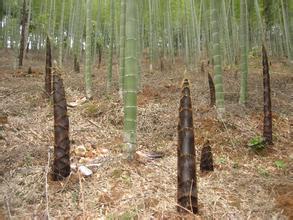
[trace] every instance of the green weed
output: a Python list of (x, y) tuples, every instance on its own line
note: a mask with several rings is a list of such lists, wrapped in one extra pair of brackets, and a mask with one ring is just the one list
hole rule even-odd
[(254, 151), (260, 151), (264, 149), (265, 147), (265, 143), (263, 138), (259, 136), (255, 136), (257, 137), (254, 137), (249, 141), (248, 146), (249, 147)]
[(282, 160), (277, 160), (276, 159), (275, 164), (278, 169), (284, 169), (286, 167), (286, 163)]

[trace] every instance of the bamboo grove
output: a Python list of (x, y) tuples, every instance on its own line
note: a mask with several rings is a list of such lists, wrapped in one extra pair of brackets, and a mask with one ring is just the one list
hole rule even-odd
[[(63, 61), (68, 59), (74, 61), (72, 68), (76, 72), (80, 72), (80, 64), (84, 64), (84, 91), (87, 99), (92, 99), (92, 90), (94, 86), (92, 82), (93, 66), (103, 60), (107, 65), (107, 93), (111, 93), (113, 87), (117, 86), (124, 101), (124, 133), (130, 155), (134, 151), (136, 143), (136, 135), (137, 93), (141, 87), (141, 72), (140, 63), (143, 58), (147, 60), (150, 72), (160, 67), (162, 59), (174, 64), (176, 59), (182, 59), (188, 70), (199, 70), (202, 63), (211, 63), (214, 68), (213, 76), (215, 91), (215, 104), (220, 116), (225, 110), (224, 92), (228, 92), (229, 88), (223, 88), (222, 70), (224, 65), (234, 66), (239, 69), (241, 76), (238, 80), (240, 85), (239, 92), (239, 103), (245, 105), (249, 95), (247, 79), (249, 74), (248, 62), (249, 56), (261, 56), (261, 46), (264, 42), (269, 56), (285, 58), (289, 63), (293, 62), (293, 2), (288, 0), (168, 0), (123, 0), (119, 1), (111, 0), (43, 0), (11, 0), (7, 1), (1, 0), (0, 5), (1, 32), (0, 44), (1, 48), (9, 48), (13, 50), (15, 55), (15, 68), (22, 66), (25, 61), (24, 57), (30, 50), (37, 51), (45, 51), (47, 35), (51, 40), (52, 53), (58, 62), (59, 67), (63, 67)], [(119, 74), (119, 82), (113, 82), (113, 74)], [(113, 65), (116, 61), (120, 65), (116, 72)]]

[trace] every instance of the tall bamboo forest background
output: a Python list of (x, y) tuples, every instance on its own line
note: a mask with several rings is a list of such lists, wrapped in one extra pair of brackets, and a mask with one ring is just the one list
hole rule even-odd
[[(186, 163), (182, 162), (187, 154), (190, 161), (191, 173), (194, 174), (196, 161), (189, 158), (196, 158), (200, 149), (183, 145), (185, 130), (190, 130), (190, 142), (198, 146), (206, 145), (212, 162), (212, 150), (218, 154), (214, 160), (216, 164), (208, 165), (216, 172), (229, 163), (227, 157), (218, 156), (220, 152), (231, 153), (231, 158), (239, 158), (237, 147), (247, 145), (247, 136), (256, 136), (254, 132), (264, 123), (263, 140), (253, 139), (249, 146), (264, 148), (268, 145), (268, 155), (273, 150), (275, 166), (280, 169), (287, 167), (274, 157), (285, 154), (278, 149), (278, 144), (287, 147), (287, 143), (292, 144), (292, 119), (289, 119), (292, 108), (292, 74), (293, 60), (293, 0), (81, 0), (0, 0), (0, 52), (5, 60), (7, 54), (11, 55), (9, 67), (13, 72), (12, 76), (29, 71), (29, 77), (40, 68), (41, 75), (46, 72), (44, 79), (38, 81), (28, 80), (27, 85), (38, 86), (39, 91), (45, 92), (44, 105), (40, 99), (36, 106), (42, 106), (37, 111), (44, 112), (46, 120), (41, 123), (49, 127), (47, 119), (53, 115), (47, 108), (56, 99), (63, 103), (63, 107), (54, 104), (55, 111), (61, 111), (66, 121), (65, 126), (58, 122), (56, 127), (66, 129), (66, 143), (63, 148), (66, 158), (66, 177), (71, 175), (69, 164), (76, 159), (75, 154), (87, 155), (77, 153), (79, 147), (68, 135), (68, 130), (78, 137), (71, 127), (88, 123), (96, 128), (96, 132), (89, 137), (107, 134), (112, 138), (111, 143), (119, 139), (119, 148), (123, 153), (123, 158), (133, 162), (139, 157), (149, 158), (140, 164), (148, 164), (150, 160), (164, 157), (164, 162), (156, 167), (172, 164), (166, 158), (174, 153), (174, 138), (176, 134), (176, 127), (173, 122), (178, 115), (174, 110), (176, 99), (180, 96), (178, 79), (183, 80), (183, 91), (188, 89), (188, 93), (182, 92), (180, 102), (178, 132), (179, 136), (178, 143), (190, 150), (181, 154), (182, 159), (180, 167), (184, 171)], [(203, 199), (204, 180), (196, 181), (196, 175), (191, 178), (183, 174), (184, 185), (191, 181), (194, 188), (194, 210), (201, 212), (202, 206), (209, 207), (207, 211), (215, 211), (215, 215), (203, 215), (206, 217), (221, 218), (216, 211), (220, 197), (211, 202)], [(98, 199), (106, 206), (100, 207), (100, 216), (106, 215), (116, 200), (124, 204), (118, 191)], [(84, 198), (82, 184), (89, 188), (85, 180), (77, 176), (80, 187), (70, 199), (78, 201), (78, 208), (84, 214), (86, 209), (84, 203), (91, 201)], [(111, 178), (121, 177), (123, 183), (134, 184), (127, 177), (135, 172), (124, 169), (111, 172)], [(173, 151), (169, 155), (164, 151), (167, 144), (163, 141), (151, 142), (165, 130), (168, 134), (161, 139), (171, 139), (169, 146)], [(160, 209), (168, 207), (158, 201), (165, 197), (162, 192), (158, 198), (143, 203), (145, 207), (161, 203)], [(140, 154), (149, 143), (157, 154)], [(267, 169), (257, 166), (257, 171), (264, 178), (268, 178)], [(263, 113), (263, 100), (258, 99), (264, 94), (265, 123), (255, 109)], [(244, 216), (234, 194), (232, 206)], [(41, 136), (36, 132), (32, 134), (50, 146), (46, 135)], [(189, 203), (187, 196), (183, 195), (186, 189), (181, 189), (181, 204)], [(1, 113), (11, 111), (0, 107), (0, 141), (2, 140)], [(151, 98), (157, 102), (149, 107), (142, 108)], [(231, 163), (232, 170), (240, 169), (240, 162)], [(134, 179), (149, 182), (139, 173)], [(173, 178), (169, 171), (162, 169), (163, 175)], [(283, 101), (289, 105), (288, 109), (276, 109), (283, 105)], [(262, 69), (264, 78), (263, 84), (264, 93), (260, 85)], [(0, 89), (5, 94), (5, 83), (0, 81)], [(47, 195), (45, 203), (56, 204)], [(132, 209), (126, 214), (131, 219), (133, 212), (139, 213)], [(267, 212), (273, 207), (264, 205), (263, 209)], [(285, 71), (273, 71), (280, 66), (284, 67)], [(241, 131), (238, 136), (233, 133), (238, 127)], [(263, 219), (276, 216), (265, 213)], [(65, 93), (69, 94), (70, 102), (65, 101)], [(229, 143), (229, 149), (222, 147), (222, 143)], [(207, 95), (210, 91), (211, 99), (209, 106)], [(46, 211), (49, 218), (50, 208), (47, 204)], [(223, 141), (216, 135), (222, 132)], [(107, 114), (107, 123), (101, 120)], [(265, 196), (261, 197), (263, 201), (271, 199)], [(84, 104), (86, 110), (77, 109)], [(75, 159), (69, 159), (69, 154), (73, 154)], [(2, 101), (4, 107), (10, 101)], [(154, 218), (165, 216), (163, 212)], [(250, 192), (253, 199), (255, 188)], [(235, 126), (239, 120), (244, 124)], [(234, 181), (234, 177), (230, 177), (229, 183)], [(7, 208), (6, 196), (3, 203)], [(287, 129), (278, 131), (275, 127)], [(189, 122), (183, 115), (188, 114)], [(66, 105), (69, 109), (69, 122)], [(256, 208), (248, 211), (253, 214)], [(231, 219), (236, 216), (227, 214)], [(73, 113), (72, 109), (82, 113)], [(75, 146), (69, 151), (69, 145)], [(48, 161), (52, 160), (48, 152)], [(63, 74), (55, 73), (58, 69)], [(0, 78), (2, 65), (0, 61)], [(291, 159), (293, 154), (287, 152)], [(236, 182), (233, 188), (238, 189)], [(161, 104), (168, 99), (167, 104)], [(59, 143), (63, 141), (62, 134)], [(214, 192), (206, 190), (207, 194)], [(54, 92), (57, 87), (61, 90)], [(161, 93), (166, 93), (167, 98)]]
[[(125, 16), (125, 1), (101, 0), (96, 1), (68, 0), (57, 1), (53, 0), (40, 1), (36, 0), (11, 1), (1, 1), (1, 35), (0, 44), (2, 48), (12, 48), (15, 52), (15, 67), (22, 66), (24, 53), (30, 51), (44, 51), (46, 46), (45, 42), (47, 34), (52, 42), (53, 50), (59, 65), (62, 66), (63, 59), (75, 59), (75, 66), (84, 63), (85, 87), (86, 97), (90, 99), (92, 95), (92, 72), (93, 66), (97, 61), (97, 56), (102, 57), (108, 61), (107, 91), (111, 91), (114, 59), (119, 60), (120, 88), (127, 94), (126, 90), (137, 89), (141, 88), (140, 63), (143, 58), (148, 59), (150, 72), (156, 67), (162, 65), (162, 58), (174, 63), (176, 57), (182, 57), (187, 69), (199, 69), (203, 60), (209, 60), (214, 66), (214, 77), (216, 92), (216, 103), (219, 113), (224, 111), (224, 92), (222, 80), (222, 71), (223, 65), (229, 65), (238, 66), (241, 73), (241, 82), (239, 102), (244, 105), (248, 99), (247, 76), (249, 74), (248, 57), (261, 54), (261, 45), (265, 44), (271, 56), (281, 58), (286, 58), (289, 62), (293, 62), (292, 48), (293, 28), (293, 2), (286, 0), (275, 1), (271, 0), (249, 1), (222, 0), (218, 1), (194, 0), (177, 1), (169, 0), (143, 0), (133, 3), (135, 8), (134, 22), (130, 24), (134, 32), (132, 37), (136, 40), (131, 49), (136, 51), (134, 57), (139, 62), (129, 63), (122, 57), (127, 56), (126, 52), (133, 53), (127, 50), (127, 40), (125, 36)], [(133, 88), (126, 88), (133, 79), (137, 85), (132, 85)], [(136, 67), (136, 73), (130, 73), (125, 70), (133, 71)], [(135, 125), (131, 125), (134, 136)], [(136, 113), (128, 113), (135, 117)], [(135, 103), (127, 103), (131, 106)], [(132, 78), (128, 76), (134, 74)]]
[[(136, 27), (138, 43), (137, 51), (138, 57), (147, 56), (150, 63), (150, 71), (157, 63), (158, 57), (163, 56), (172, 61), (175, 56), (182, 56), (188, 68), (197, 68), (200, 60), (208, 57), (211, 61), (213, 54), (218, 52), (212, 50), (213, 35), (217, 33), (220, 46), (219, 56), (221, 55), (223, 64), (238, 65), (245, 66), (243, 57), (259, 52), (263, 40), (266, 42), (270, 55), (277, 57), (285, 57), (292, 61), (292, 32), (293, 26), (292, 15), (293, 3), (289, 0), (274, 1), (270, 0), (237, 1), (233, 0), (225, 0), (215, 1), (215, 8), (212, 1), (196, 0), (177, 1), (169, 0), (143, 0), (136, 3)], [(31, 50), (44, 50), (46, 35), (50, 36), (58, 57), (60, 65), (65, 57), (77, 56), (79, 60), (83, 60), (88, 34), (90, 38), (91, 57), (97, 56), (98, 47), (102, 47), (108, 57), (108, 63), (113, 62), (112, 56), (119, 57), (123, 47), (122, 35), (123, 31), (123, 1), (98, 0), (94, 1), (68, 0), (61, 1), (53, 0), (40, 1), (36, 0), (19, 1), (15, 0), (5, 1), (1, 0), (0, 4), (1, 28), (1, 47), (19, 49), (20, 45), (21, 29), (24, 23), (25, 37), (25, 42)], [(109, 87), (111, 80), (112, 70), (109, 64)], [(241, 67), (241, 71), (246, 72), (245, 68)], [(215, 21), (216, 27), (212, 28)], [(24, 2), (26, 6), (23, 10)]]

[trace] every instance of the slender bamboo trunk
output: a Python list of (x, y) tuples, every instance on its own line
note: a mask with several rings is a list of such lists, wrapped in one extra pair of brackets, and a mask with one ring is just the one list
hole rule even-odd
[[(208, 12), (209, 12), (207, 5), (207, 1), (205, 0), (203, 0), (203, 6), (202, 4), (203, 10), (203, 14), (204, 32), (204, 40), (205, 48), (206, 58), (210, 60), (211, 62), (212, 58), (212, 47), (210, 43), (212, 39), (210, 37), (210, 27), (213, 29), (212, 25), (213, 21), (212, 21), (210, 26), (209, 25), (210, 21), (210, 17)], [(217, 18), (218, 20), (218, 17)]]
[(25, 42), (24, 46), (28, 49), (24, 50), (24, 56), (25, 58), (27, 53), (29, 49), (28, 43), (29, 45), (29, 30), (31, 17), (32, 5), (32, 0), (29, 0), (28, 7), (27, 22), (27, 26), (26, 24), (27, 28), (25, 30)]
[(121, 96), (122, 94), (122, 93), (124, 85), (125, 65), (125, 31), (126, 13), (126, 4), (125, 0), (121, 0), (121, 6), (120, 23), (120, 82), (120, 86)]
[(248, 24), (247, 5), (247, 1), (245, 0), (241, 0), (240, 3), (241, 3), (240, 8), (240, 26), (241, 30), (240, 37), (241, 59), (241, 81), (240, 96), (239, 103), (243, 105), (245, 105), (247, 101), (248, 95), (248, 78), (248, 28)]
[(52, 30), (52, 21), (53, 17), (52, 19), (53, 5), (53, 1), (55, 0), (50, 0), (50, 7), (49, 12), (48, 25), (48, 29), (47, 29), (50, 34)]
[(67, 58), (69, 56), (71, 48), (71, 42), (73, 35), (73, 23), (74, 9), (74, 5), (73, 1), (75, 0), (70, 0), (70, 12), (68, 18), (68, 27), (67, 31), (66, 46), (67, 44), (65, 54), (64, 58), (65, 57)]
[(265, 40), (265, 36), (264, 31), (263, 24), (261, 16), (260, 9), (259, 5), (258, 0), (254, 0), (254, 4), (257, 17), (258, 24), (260, 28), (261, 38), (261, 42), (264, 42)]
[(169, 54), (171, 57), (172, 62), (173, 64), (175, 63), (174, 52), (173, 35), (173, 29), (171, 15), (172, 14), (171, 9), (171, 2), (172, 1), (168, 0), (167, 7), (167, 21), (168, 35), (169, 51), (170, 51)]
[(239, 31), (238, 30), (239, 28), (236, 22), (236, 17), (235, 10), (236, 12), (235, 5), (235, 1), (233, 0), (231, 0), (231, 29), (232, 45), (233, 45), (232, 48), (233, 48), (232, 51), (234, 64), (236, 64), (236, 66), (239, 62), (239, 57), (238, 55), (239, 51), (238, 34)]
[(61, 17), (59, 31), (59, 63), (60, 67), (62, 67), (63, 57), (63, 50), (64, 38), (63, 40), (64, 36), (64, 16), (65, 4), (65, 0), (62, 0)]
[(222, 13), (223, 27), (225, 47), (225, 55), (227, 58), (227, 63), (230, 64), (232, 63), (231, 50), (231, 45), (228, 22), (226, 7), (226, 5), (225, 0), (222, 0), (221, 5)]
[(115, 7), (114, 0), (111, 0), (111, 26), (110, 43), (110, 50), (109, 55), (108, 72), (107, 87), (107, 91), (108, 93), (111, 88), (112, 82), (112, 72), (113, 58), (114, 42), (115, 34), (114, 30), (115, 31), (114, 27), (115, 23)]
[(47, 36), (46, 43), (46, 59), (45, 76), (45, 91), (47, 96), (49, 97), (51, 96), (52, 84), (52, 73), (51, 75), (52, 67), (52, 63), (51, 48), (49, 36)]
[(85, 51), (86, 55), (85, 64), (85, 90), (87, 100), (92, 98), (92, 65), (91, 60), (92, 62), (91, 53), (91, 48), (92, 38), (91, 40), (92, 33), (91, 22), (92, 4), (92, 0), (87, 0), (86, 3), (86, 13), (87, 11), (86, 18), (86, 47)]
[(189, 35), (188, 37), (189, 33), (189, 29), (188, 25), (189, 27), (189, 22), (187, 12), (187, 3), (185, 0), (184, 5), (184, 37), (185, 41), (184, 45), (185, 53), (185, 64), (188, 69), (190, 65), (190, 52)]
[(149, 65), (150, 72), (153, 72), (154, 60), (154, 39), (153, 18), (153, 4), (152, 0), (148, 0), (149, 8), (149, 53), (150, 67)]
[[(281, 4), (282, 10), (283, 19), (285, 34), (286, 49), (288, 58), (288, 60), (293, 62), (292, 48), (291, 49), (292, 45), (290, 34), (290, 30), (289, 25), (288, 18), (285, 8), (284, 0), (281, 0)], [(291, 45), (290, 43), (291, 41)]]
[(26, 0), (23, 0), (22, 12), (21, 27), (22, 27), (21, 30), (20, 49), (19, 47), (19, 62), (18, 64), (19, 68), (22, 67), (23, 63), (24, 52), (25, 48), (25, 37), (27, 21), (28, 16), (26, 6)]
[[(53, 0), (53, 8), (52, 23), (52, 30), (51, 34), (52, 38), (55, 39), (55, 33), (56, 21), (56, 0)], [(53, 41), (53, 45), (55, 42), (55, 40), (54, 40)]]
[(75, 72), (79, 73), (80, 71), (80, 64), (79, 66), (80, 58), (80, 52), (82, 37), (82, 30), (84, 26), (83, 22), (83, 18), (82, 20), (84, 14), (83, 5), (83, 1), (79, 0), (76, 0), (75, 4), (74, 19), (74, 23), (73, 45), (74, 63), (74, 68)]

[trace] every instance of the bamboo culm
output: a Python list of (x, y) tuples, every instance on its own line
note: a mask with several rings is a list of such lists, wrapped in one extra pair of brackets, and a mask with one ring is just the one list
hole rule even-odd
[(23, 0), (22, 14), (21, 25), (22, 26), (21, 31), (20, 47), (19, 50), (19, 67), (22, 67), (23, 63), (24, 52), (25, 46), (25, 39), (26, 27), (28, 16), (28, 15), (26, 7), (26, 0)]
[(126, 150), (127, 158), (132, 161), (136, 148), (136, 137), (137, 115), (137, 93), (138, 71), (137, 43), (137, 19), (135, 11), (137, 9), (136, 4), (136, 0), (126, 0), (126, 18), (125, 41), (125, 70), (123, 91), (124, 103), (124, 139)]
[(49, 36), (47, 36), (46, 43), (46, 58), (45, 75), (45, 91), (47, 96), (49, 97), (51, 96), (52, 88), (52, 73), (51, 75), (52, 69), (52, 61), (51, 50), (51, 46)]

